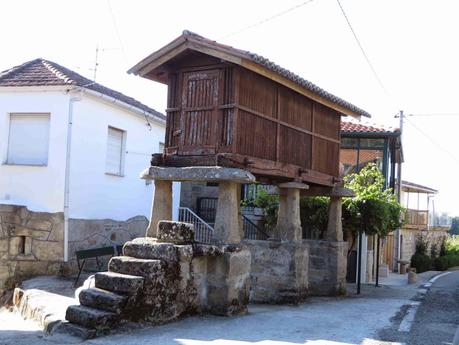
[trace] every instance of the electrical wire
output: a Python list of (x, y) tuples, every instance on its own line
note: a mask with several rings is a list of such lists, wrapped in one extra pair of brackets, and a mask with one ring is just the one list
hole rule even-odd
[(115, 31), (118, 41), (119, 42), (125, 64), (128, 65), (128, 61), (126, 53), (121, 37), (116, 20), (110, 1), (111, 0), (107, 0), (107, 4), (109, 8), (109, 10), (111, 17), (115, 30)]
[(271, 16), (260, 21), (245, 27), (226, 35), (221, 37), (220, 39), (224, 39), (233, 36), (250, 29), (282, 16), (297, 9), (310, 3), (314, 1), (315, 0), (307, 0), (297, 5), (275, 14)]
[(404, 115), (404, 120), (408, 123), (421, 134), (426, 138), (439, 149), (450, 156), (454, 161), (459, 164), (459, 158), (457, 157), (452, 153), (444, 148), (439, 144), (430, 136), (424, 131), (421, 129), (405, 116)]
[(421, 113), (417, 114), (409, 114), (406, 116), (417, 117), (426, 117), (433, 116), (431, 117), (444, 116), (449, 116), (454, 117), (459, 116), (459, 113)]
[(390, 96), (381, 79), (375, 69), (368, 56), (351, 24), (349, 19), (340, 2), (340, 0), (337, 0), (337, 2), (345, 19), (352, 34), (364, 57), (374, 76), (380, 86), (386, 94), (386, 95)]

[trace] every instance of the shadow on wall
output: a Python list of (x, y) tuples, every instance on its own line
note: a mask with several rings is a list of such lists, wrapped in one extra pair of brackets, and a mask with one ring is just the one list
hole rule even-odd
[[(77, 272), (77, 267), (75, 257), (75, 250), (89, 249), (106, 246), (120, 245), (137, 237), (143, 237), (148, 224), (148, 219), (143, 216), (136, 216), (125, 221), (103, 220), (91, 220), (73, 219), (69, 220), (69, 263), (64, 265), (64, 216), (62, 212), (55, 213), (39, 212), (30, 211), (24, 206), (0, 204), (0, 296), (4, 288), (12, 288), (17, 283), (27, 278), (39, 275), (73, 274)], [(88, 260), (88, 268), (91, 268), (91, 262)], [(107, 264), (101, 260), (103, 265)]]
[[(137, 216), (124, 221), (117, 221), (109, 219), (99, 220), (69, 219), (69, 262), (66, 268), (66, 274), (72, 274), (77, 272), (75, 251), (102, 247), (122, 245), (126, 242), (139, 237), (144, 237), (146, 229), (148, 225), (148, 219), (143, 216)], [(100, 260), (104, 268), (108, 262), (109, 257), (101, 257)], [(87, 260), (88, 268), (95, 268), (95, 261)]]

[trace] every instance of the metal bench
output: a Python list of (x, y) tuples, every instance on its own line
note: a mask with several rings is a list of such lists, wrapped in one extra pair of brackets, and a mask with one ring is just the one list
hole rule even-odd
[[(110, 246), (90, 249), (84, 250), (75, 251), (76, 258), (79, 271), (76, 279), (73, 286), (76, 286), (79, 280), (81, 273), (83, 270), (86, 260), (91, 258), (95, 258), (98, 270), (101, 271), (101, 264), (98, 258), (105, 256), (109, 256), (113, 257), (115, 254), (120, 255), (122, 254), (122, 248), (121, 244), (116, 246)], [(96, 271), (89, 271), (92, 272), (98, 272)]]

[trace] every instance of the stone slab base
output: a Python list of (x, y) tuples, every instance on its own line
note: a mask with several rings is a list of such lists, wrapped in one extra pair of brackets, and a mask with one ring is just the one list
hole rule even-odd
[(309, 259), (308, 246), (301, 242), (291, 242), (259, 241), (249, 240), (244, 242), (251, 252), (251, 279), (250, 302), (255, 303), (282, 304), (296, 304), (304, 301), (308, 294), (308, 263)]
[(320, 241), (314, 240), (303, 240), (309, 249), (309, 268), (308, 272), (309, 292), (310, 296), (327, 296), (342, 295), (346, 294), (346, 278), (347, 254), (348, 242), (342, 242)]

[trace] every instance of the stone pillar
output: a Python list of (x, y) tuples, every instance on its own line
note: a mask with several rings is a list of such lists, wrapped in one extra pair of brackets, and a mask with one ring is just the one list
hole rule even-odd
[(300, 189), (308, 189), (308, 186), (304, 184), (295, 182), (291, 182), (287, 183), (283, 183), (278, 186), (280, 190), (279, 205), (277, 224), (274, 233), (274, 238), (289, 241), (301, 241), (302, 237), (302, 232), (300, 216)]
[(164, 180), (154, 180), (155, 187), (153, 199), (152, 204), (152, 209), (151, 213), (150, 222), (146, 232), (147, 237), (157, 237), (157, 225), (160, 220), (172, 220), (172, 181)]
[(234, 182), (226, 181), (219, 183), (219, 192), (214, 231), (213, 239), (226, 243), (239, 243), (242, 239), (242, 230), (240, 218), (241, 218), (240, 211), (240, 183)]
[(327, 231), (325, 240), (332, 241), (343, 241), (342, 220), (342, 198), (338, 196), (331, 196), (330, 199), (329, 211), (328, 216), (328, 220)]

